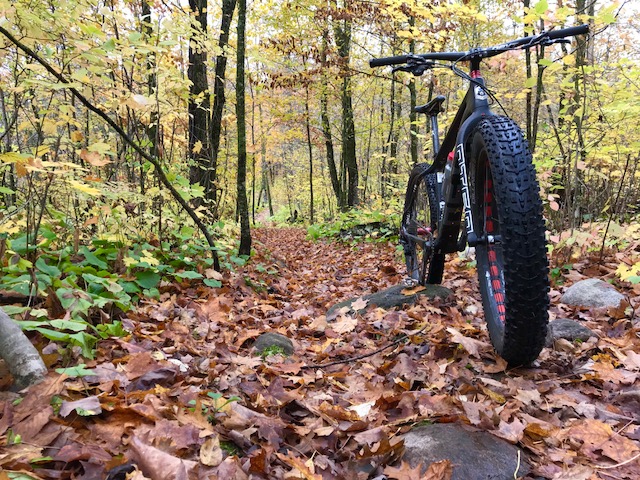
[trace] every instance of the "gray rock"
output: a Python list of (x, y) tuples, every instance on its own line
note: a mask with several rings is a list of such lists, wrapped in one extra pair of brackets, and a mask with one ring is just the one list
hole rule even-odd
[(270, 347), (275, 347), (273, 346), (281, 347), (286, 355), (292, 355), (294, 352), (294, 347), (292, 341), (287, 337), (278, 333), (268, 332), (260, 335), (255, 341), (253, 346), (259, 354)]
[(597, 337), (598, 335), (590, 329), (575, 321), (567, 319), (558, 319), (550, 322), (546, 340), (546, 347), (551, 347), (554, 341), (560, 339), (565, 339), (572, 342), (576, 340), (585, 341), (592, 337)]
[(625, 297), (620, 293), (611, 285), (599, 279), (587, 279), (575, 283), (567, 289), (561, 298), (561, 302), (570, 305), (585, 307), (618, 308)]
[[(421, 461), (425, 470), (431, 463), (442, 460), (449, 460), (453, 468), (452, 480), (512, 480), (518, 464), (518, 448), (503, 440), (485, 432), (470, 431), (457, 424), (435, 424), (417, 428), (406, 434), (404, 443), (405, 451), (403, 458), (414, 469)], [(520, 452), (520, 464), (517, 474), (518, 478), (528, 475), (530, 468), (523, 452)]]
[[(414, 304), (419, 296), (425, 296), (431, 299), (438, 297), (445, 298), (452, 294), (450, 290), (439, 285), (428, 285), (422, 290), (410, 295), (403, 294), (401, 290), (412, 289), (403, 285), (397, 285), (390, 288), (371, 294), (361, 297), (350, 299), (342, 302), (331, 307), (327, 313), (327, 319), (331, 320), (335, 318), (343, 307), (349, 307), (349, 313), (361, 313), (372, 307), (379, 307), (385, 309), (389, 309), (407, 304)], [(366, 306), (356, 311), (352, 308), (352, 304), (361, 299), (367, 301)]]

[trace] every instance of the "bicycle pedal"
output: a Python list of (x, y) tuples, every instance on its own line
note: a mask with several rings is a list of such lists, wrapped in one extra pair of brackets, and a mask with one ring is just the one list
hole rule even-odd
[(402, 285), (407, 288), (412, 288), (418, 285), (418, 281), (410, 277), (405, 277), (402, 281)]

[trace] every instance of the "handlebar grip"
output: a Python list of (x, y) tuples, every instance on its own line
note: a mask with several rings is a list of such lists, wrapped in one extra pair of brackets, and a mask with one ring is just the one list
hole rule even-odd
[(585, 34), (589, 32), (589, 24), (583, 24), (583, 25), (557, 30), (552, 30), (548, 32), (549, 39), (555, 39)]
[(387, 57), (379, 58), (374, 58), (369, 61), (369, 64), (371, 68), (390, 65), (394, 65), (406, 63), (409, 58), (409, 55), (402, 55), (400, 56)]

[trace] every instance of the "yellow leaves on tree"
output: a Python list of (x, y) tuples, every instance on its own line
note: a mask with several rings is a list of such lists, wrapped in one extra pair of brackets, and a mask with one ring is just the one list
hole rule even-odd
[(82, 149), (80, 153), (80, 158), (86, 162), (93, 166), (98, 167), (104, 166), (112, 162), (110, 159), (104, 155), (96, 151), (89, 151), (86, 149)]

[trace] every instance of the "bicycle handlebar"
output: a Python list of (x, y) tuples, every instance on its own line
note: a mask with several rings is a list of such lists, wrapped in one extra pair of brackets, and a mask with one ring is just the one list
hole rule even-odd
[(506, 51), (524, 47), (528, 47), (543, 43), (547, 40), (555, 40), (571, 36), (585, 34), (589, 32), (589, 25), (586, 24), (578, 26), (544, 32), (534, 36), (525, 37), (503, 44), (492, 47), (475, 49), (465, 52), (436, 52), (414, 55), (403, 55), (371, 59), (369, 63), (370, 67), (376, 67), (401, 64), (406, 63), (412, 58), (419, 57), (426, 60), (459, 61), (474, 58), (487, 58), (497, 55)]
[(552, 30), (547, 32), (548, 38), (553, 39), (563, 38), (571, 36), (575, 36), (589, 33), (589, 24), (583, 24), (583, 25), (557, 30)]

